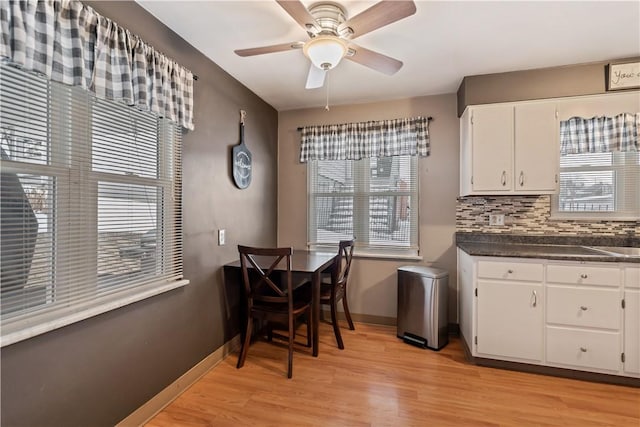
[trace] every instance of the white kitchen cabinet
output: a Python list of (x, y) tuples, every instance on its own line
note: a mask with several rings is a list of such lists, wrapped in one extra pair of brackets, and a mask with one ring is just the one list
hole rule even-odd
[(543, 332), (542, 284), (507, 280), (499, 281), (478, 280), (477, 313), (477, 352), (479, 356), (496, 356), (500, 358), (517, 359), (540, 362), (542, 358)]
[(566, 264), (550, 264), (547, 268), (547, 282), (552, 283), (576, 285), (593, 285), (620, 288), (621, 272), (619, 266), (614, 268), (607, 266), (587, 264), (580, 262)]
[(459, 314), (460, 332), (472, 356), (482, 359), (491, 359), (622, 376), (640, 378), (640, 266), (633, 264), (570, 261), (482, 256), (472, 256), (460, 249), (458, 254)]
[(621, 279), (622, 275), (620, 265), (590, 264), (582, 262), (550, 263), (546, 267), (546, 353), (545, 357), (547, 364), (566, 368), (591, 370), (606, 373), (618, 374), (621, 366), (621, 309)]
[(512, 188), (511, 182), (513, 178), (513, 105), (490, 105), (489, 106), (473, 107), (469, 109), (470, 130), (471, 164), (472, 175), (470, 184), (473, 192), (509, 192)]
[(458, 248), (458, 270), (457, 274), (458, 282), (458, 319), (461, 336), (470, 350), (474, 348), (473, 343), (475, 321), (475, 303), (473, 295), (475, 287), (474, 270), (474, 265), (472, 257)]
[(640, 376), (640, 268), (634, 267), (627, 267), (625, 270), (625, 279), (624, 298), (625, 302), (624, 315), (624, 372), (633, 376)]
[(520, 360), (530, 362), (540, 362), (542, 358), (543, 332), (543, 288), (542, 283), (544, 272), (542, 263), (508, 259), (492, 259), (478, 258), (476, 264), (476, 284), (477, 292), (474, 292), (476, 303), (476, 320), (477, 324), (475, 346), (476, 354), (481, 357), (492, 357), (509, 360)]
[(557, 184), (559, 141), (555, 102), (535, 102), (531, 103), (513, 103), (473, 106), (468, 107), (461, 118), (460, 124), (461, 142), (461, 195), (480, 194), (547, 194), (555, 191)]
[(547, 324), (569, 325), (586, 328), (604, 328), (618, 331), (620, 328), (620, 294), (619, 289), (593, 289), (581, 287), (558, 286), (547, 284), (546, 293), (546, 318)]
[(620, 364), (619, 347), (619, 333), (610, 331), (557, 327), (547, 326), (546, 331), (546, 360), (548, 364), (556, 365), (560, 367), (589, 370), (615, 374), (619, 369)]
[(558, 181), (559, 165), (559, 131), (556, 118), (556, 103), (532, 103), (515, 105), (515, 147), (514, 192), (552, 193), (556, 191)]

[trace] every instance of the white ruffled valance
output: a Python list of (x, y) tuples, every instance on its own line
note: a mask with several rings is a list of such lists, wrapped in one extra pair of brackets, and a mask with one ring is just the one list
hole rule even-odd
[(306, 126), (301, 129), (301, 143), (300, 162), (306, 162), (312, 160), (356, 160), (374, 157), (386, 157), (402, 155), (411, 155), (426, 156), (430, 155), (429, 122), (428, 117), (416, 117), (388, 120), (313, 126)]
[(640, 151), (640, 146), (638, 140), (638, 131), (640, 127), (640, 114), (623, 113), (613, 117), (600, 116), (589, 118), (573, 117), (568, 120), (560, 122), (560, 136), (561, 154), (599, 153), (617, 151)]
[(173, 121), (188, 129), (193, 129), (193, 74), (111, 20), (100, 15), (91, 8), (78, 1), (61, 0), (0, 0), (0, 21), (2, 25), (0, 36), (0, 58), (26, 70), (39, 73), (54, 81), (74, 86), (80, 86), (92, 92), (98, 97), (117, 101), (156, 113)]

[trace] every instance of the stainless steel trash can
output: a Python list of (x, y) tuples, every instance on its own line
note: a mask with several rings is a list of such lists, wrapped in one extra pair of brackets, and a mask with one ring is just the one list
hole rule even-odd
[(398, 270), (397, 336), (408, 343), (437, 350), (445, 346), (448, 342), (448, 272), (442, 269), (422, 266), (402, 266)]

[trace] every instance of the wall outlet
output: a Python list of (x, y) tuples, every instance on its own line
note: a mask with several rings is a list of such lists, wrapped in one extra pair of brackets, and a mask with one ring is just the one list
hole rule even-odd
[(492, 226), (504, 226), (504, 214), (490, 214), (489, 217), (489, 225)]
[(219, 229), (218, 232), (218, 245), (223, 246), (221, 245), (225, 245), (225, 229)]

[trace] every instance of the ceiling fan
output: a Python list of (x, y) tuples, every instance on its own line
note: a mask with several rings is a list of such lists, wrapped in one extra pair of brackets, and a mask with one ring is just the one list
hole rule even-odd
[(254, 48), (234, 50), (236, 54), (244, 57), (291, 50), (301, 49), (311, 62), (306, 84), (307, 89), (322, 87), (328, 70), (333, 69), (344, 58), (388, 75), (396, 73), (403, 65), (401, 61), (357, 45), (352, 40), (365, 34), (414, 14), (417, 9), (413, 1), (381, 1), (353, 17), (348, 18), (345, 8), (338, 3), (323, 1), (312, 4), (308, 9), (298, 0), (276, 0), (279, 5), (301, 26), (306, 30), (310, 38), (307, 42), (298, 41)]

